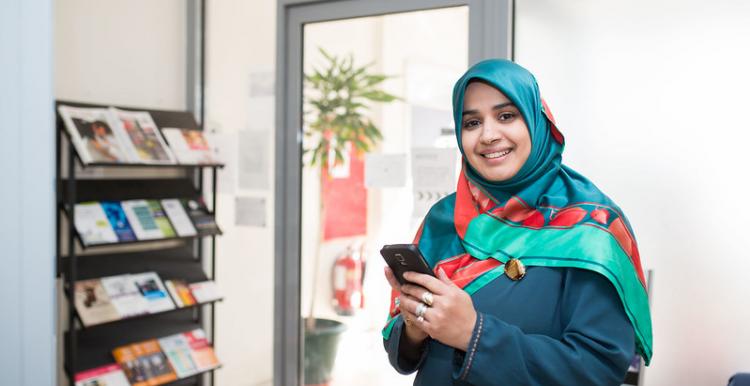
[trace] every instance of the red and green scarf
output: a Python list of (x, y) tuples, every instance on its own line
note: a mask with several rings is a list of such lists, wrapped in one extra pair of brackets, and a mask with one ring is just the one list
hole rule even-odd
[[(649, 363), (652, 355), (652, 331), (646, 284), (635, 239), (629, 223), (619, 207), (587, 179), (561, 163), (564, 141), (549, 110), (541, 98), (533, 75), (517, 64), (504, 60), (487, 60), (474, 65), (456, 83), (453, 94), (454, 116), (457, 140), (461, 144), (461, 123), (464, 91), (470, 81), (479, 80), (492, 85), (505, 94), (517, 106), (529, 128), (532, 146), (529, 158), (518, 173), (508, 181), (496, 182), (485, 180), (464, 161), (456, 192), (435, 204), (423, 221), (414, 241), (435, 270), (442, 268), (455, 283), (471, 294), (505, 273), (503, 264), (512, 258), (518, 259), (526, 266), (560, 267), (585, 269), (600, 273), (612, 283), (634, 328), (638, 353)], [(387, 339), (399, 312), (393, 301), (398, 294), (394, 292), (388, 321), (382, 335)]]

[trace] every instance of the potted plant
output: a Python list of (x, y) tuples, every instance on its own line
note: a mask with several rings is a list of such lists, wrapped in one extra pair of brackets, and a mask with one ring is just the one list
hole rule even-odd
[(305, 75), (305, 142), (305, 165), (316, 168), (321, 172), (318, 240), (314, 260), (314, 271), (309, 312), (304, 324), (305, 345), (304, 356), (305, 384), (326, 384), (329, 380), (336, 354), (338, 340), (345, 327), (339, 322), (315, 317), (316, 289), (318, 285), (318, 268), (326, 221), (326, 209), (323, 198), (323, 182), (327, 175), (324, 168), (344, 162), (345, 152), (352, 148), (359, 158), (374, 148), (383, 139), (380, 131), (368, 116), (371, 103), (390, 103), (398, 98), (380, 89), (381, 84), (388, 76), (370, 72), (371, 64), (356, 66), (352, 54), (344, 58), (332, 55), (319, 47), (320, 52), (327, 62), (324, 68)]

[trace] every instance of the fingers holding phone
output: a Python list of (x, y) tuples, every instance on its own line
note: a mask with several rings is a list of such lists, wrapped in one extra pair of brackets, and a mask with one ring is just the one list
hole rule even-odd
[(416, 300), (405, 294), (401, 290), (401, 286), (392, 270), (388, 267), (385, 267), (385, 276), (393, 290), (397, 291), (400, 295), (397, 299), (398, 303), (398, 307), (406, 326), (405, 332), (408, 338), (412, 343), (417, 344), (425, 340), (429, 336), (426, 332), (422, 330), (421, 326), (416, 322), (418, 318), (414, 313), (410, 311), (412, 309), (404, 306), (404, 301), (408, 304)]

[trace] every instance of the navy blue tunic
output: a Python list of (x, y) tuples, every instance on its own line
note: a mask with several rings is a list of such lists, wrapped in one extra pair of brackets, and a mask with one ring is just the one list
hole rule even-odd
[(420, 360), (416, 363), (409, 363), (399, 355), (399, 344), (403, 329), (403, 319), (398, 316), (389, 338), (383, 341), (391, 364), (399, 373), (408, 374), (418, 370), (414, 385), (430, 386), (453, 385), (552, 386), (556, 385), (577, 386), (621, 385), (635, 350), (634, 331), (615, 289), (604, 276), (594, 272), (573, 268), (527, 267), (527, 274), (522, 280), (514, 281), (503, 275), (483, 287), (471, 296), (478, 315), (467, 352), (455, 349), (429, 338)]

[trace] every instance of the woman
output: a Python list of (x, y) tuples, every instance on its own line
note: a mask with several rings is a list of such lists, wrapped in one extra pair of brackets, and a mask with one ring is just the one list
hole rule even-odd
[(384, 344), (393, 368), (404, 374), (418, 371), (414, 385), (449, 385), (620, 385), (635, 352), (649, 362), (652, 352), (650, 315), (638, 250), (629, 225), (619, 208), (587, 179), (561, 163), (564, 140), (540, 96), (534, 76), (525, 69), (507, 60), (487, 60), (474, 65), (456, 83), (452, 97), (457, 138), (464, 162), (456, 192), (433, 205), (414, 239), (438, 277), (413, 273), (405, 277), (409, 283), (400, 287), (389, 268), (385, 272), (394, 294), (389, 321), (383, 331)]

